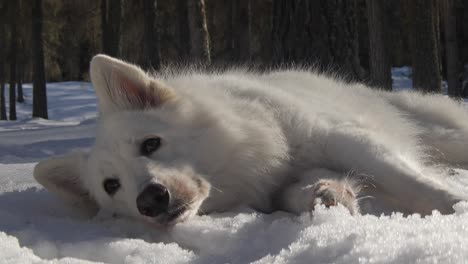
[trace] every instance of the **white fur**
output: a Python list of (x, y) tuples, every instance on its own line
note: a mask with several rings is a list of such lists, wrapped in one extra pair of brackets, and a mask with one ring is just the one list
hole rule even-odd
[[(79, 184), (101, 208), (141, 218), (135, 203), (136, 197), (150, 181), (166, 185), (173, 196), (182, 195), (184, 191), (194, 191), (189, 195), (191, 204), (186, 213), (178, 220), (183, 220), (197, 212), (227, 211), (237, 205), (247, 205), (264, 212), (282, 209), (298, 213), (305, 210), (312, 210), (314, 203), (324, 192), (322, 184), (311, 187), (325, 179), (333, 181), (328, 194), (340, 192), (351, 194), (334, 198), (354, 212), (359, 211), (355, 195), (371, 196), (369, 211), (374, 212), (395, 210), (428, 214), (434, 208), (444, 213), (452, 213), (452, 204), (467, 196), (448, 189), (437, 169), (441, 163), (468, 167), (468, 151), (464, 147), (468, 141), (468, 113), (461, 108), (458, 103), (440, 95), (425, 95), (410, 92), (394, 93), (372, 90), (360, 84), (351, 84), (302, 70), (289, 70), (262, 74), (242, 72), (231, 72), (206, 74), (194, 72), (149, 76), (135, 66), (99, 54), (91, 62), (91, 77), (98, 96), (101, 112), (95, 145), (89, 154), (86, 164), (81, 170)], [(50, 181), (66, 180), (66, 176), (51, 170), (52, 162), (57, 166), (57, 159), (40, 163), (35, 172), (36, 179), (53, 192), (64, 193)], [(142, 157), (138, 152), (139, 143), (149, 135), (159, 135), (163, 140), (162, 147), (150, 157)], [(122, 182), (122, 187), (112, 198), (103, 191), (102, 182), (109, 177), (117, 177)], [(159, 95), (158, 99), (149, 103), (144, 100), (132, 98), (135, 86), (144, 90), (145, 96)]]

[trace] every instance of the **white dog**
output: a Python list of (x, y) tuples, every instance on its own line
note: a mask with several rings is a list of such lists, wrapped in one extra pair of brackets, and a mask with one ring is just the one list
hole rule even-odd
[(448, 188), (442, 177), (437, 177), (438, 164), (466, 167), (468, 163), (468, 113), (457, 103), (443, 96), (405, 92), (395, 93), (373, 90), (359, 84), (349, 84), (304, 71), (297, 70), (281, 71), (264, 74), (237, 72), (204, 74), (191, 72), (150, 76), (136, 66), (99, 54), (91, 62), (90, 75), (98, 99), (100, 111), (96, 141), (89, 154), (75, 153), (40, 162), (33, 173), (38, 182), (67, 201), (91, 212), (101, 209), (142, 219), (161, 226), (168, 226), (200, 213), (229, 210), (240, 205), (246, 205), (263, 212), (282, 210), (297, 213), (313, 210), (315, 204), (321, 203), (327, 206), (342, 204), (353, 214), (360, 212), (357, 195), (371, 196), (369, 211), (394, 210), (427, 214), (436, 209), (443, 213), (453, 212), (452, 204), (467, 197)]

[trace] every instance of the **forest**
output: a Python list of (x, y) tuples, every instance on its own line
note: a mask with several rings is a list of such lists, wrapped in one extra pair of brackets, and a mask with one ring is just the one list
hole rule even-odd
[(46, 83), (61, 81), (89, 81), (88, 68), (90, 59), (96, 54), (103, 53), (132, 62), (149, 71), (159, 71), (165, 68), (191, 65), (208, 70), (236, 66), (263, 71), (280, 67), (309, 67), (320, 72), (332, 73), (350, 81), (363, 82), (377, 89), (392, 90), (391, 67), (411, 66), (413, 87), (418, 90), (435, 93), (442, 92), (442, 81), (446, 79), (448, 95), (457, 98), (468, 96), (468, 20), (468, 1), (462, 0), (227, 0), (82, 0), (78, 1), (56, 0), (1, 0), (0, 8), (0, 119), (5, 120), (16, 120), (16, 104), (24, 101), (22, 89), (23, 83), (33, 83), (33, 117), (47, 118)]

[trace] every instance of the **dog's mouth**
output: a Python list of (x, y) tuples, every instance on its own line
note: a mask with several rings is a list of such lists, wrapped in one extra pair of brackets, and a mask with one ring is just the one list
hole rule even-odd
[(186, 211), (187, 213), (187, 208), (180, 208), (167, 213), (167, 217), (166, 217), (165, 221), (169, 223), (174, 221), (178, 219), (178, 218), (183, 216)]
[(152, 224), (156, 224), (159, 227), (168, 227), (184, 221), (188, 219), (192, 214), (193, 210), (190, 206), (179, 206), (169, 210), (165, 212), (163, 212), (154, 217), (149, 217), (145, 216), (144, 219)]
[(178, 222), (178, 220), (183, 218), (184, 214), (188, 211), (188, 208), (184, 207), (180, 208), (177, 208), (174, 210), (169, 211), (166, 213), (158, 217), (159, 218), (158, 221), (164, 223), (169, 224)]

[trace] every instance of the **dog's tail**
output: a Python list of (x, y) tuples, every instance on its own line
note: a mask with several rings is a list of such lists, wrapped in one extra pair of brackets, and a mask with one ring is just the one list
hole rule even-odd
[(411, 92), (401, 92), (399, 93), (388, 93), (387, 97), (390, 103), (398, 109), (404, 117), (416, 123), (422, 130), (419, 134), (420, 138), (430, 157), (432, 162), (437, 163), (443, 163), (460, 168), (468, 169), (468, 108), (462, 104), (448, 97), (434, 94), (423, 95), (419, 93)]

